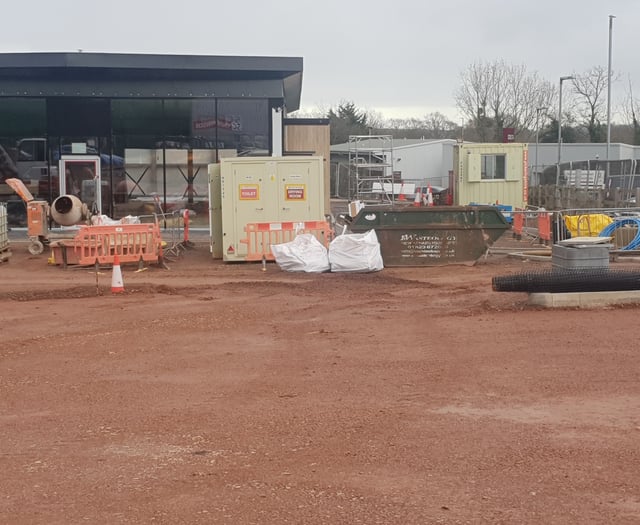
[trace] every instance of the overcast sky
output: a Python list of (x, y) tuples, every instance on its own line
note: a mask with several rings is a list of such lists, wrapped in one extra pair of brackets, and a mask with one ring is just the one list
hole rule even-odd
[(295, 0), (239, 1), (191, 0), (187, 2), (163, 2), (143, 0), (113, 0), (104, 3), (63, 0), (36, 0), (29, 2), (4, 2), (2, 13), (1, 52), (64, 51), (225, 55), (287, 56), (304, 58), (302, 103), (303, 110), (326, 109), (343, 101), (353, 101), (358, 107), (380, 113), (385, 117), (421, 117), (432, 111), (441, 111), (454, 120), (459, 120), (453, 95), (459, 82), (460, 72), (473, 62), (503, 59), (510, 64), (525, 64), (530, 72), (537, 71), (542, 77), (557, 84), (559, 76), (584, 72), (597, 64), (607, 68), (609, 43), (609, 15), (616, 15), (613, 27), (612, 67), (621, 79), (612, 85), (613, 112), (628, 89), (629, 78), (640, 97), (640, 61), (637, 57), (639, 44), (640, 0), (386, 0)]

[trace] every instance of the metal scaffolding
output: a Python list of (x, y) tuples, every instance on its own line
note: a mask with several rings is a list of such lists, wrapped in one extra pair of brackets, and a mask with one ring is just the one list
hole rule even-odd
[(355, 199), (365, 202), (372, 202), (386, 204), (392, 204), (394, 200), (394, 183), (393, 156), (393, 135), (350, 135), (349, 140), (349, 164), (350, 172), (355, 179)]

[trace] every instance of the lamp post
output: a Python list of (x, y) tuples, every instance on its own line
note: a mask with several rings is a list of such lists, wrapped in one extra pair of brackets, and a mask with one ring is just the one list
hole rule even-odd
[(561, 76), (559, 84), (559, 93), (558, 116), (558, 151), (557, 158), (556, 181), (556, 195), (558, 192), (558, 188), (560, 176), (561, 153), (562, 147), (562, 132), (561, 128), (562, 112), (562, 87), (563, 81), (568, 80), (572, 80), (576, 77), (572, 76)]
[[(547, 108), (542, 107), (538, 107), (536, 110), (536, 135), (535, 137), (536, 141), (535, 164), (535, 171), (538, 175), (538, 158), (539, 136), (539, 117), (541, 112), (546, 110)], [(538, 176), (538, 185), (540, 185), (540, 181)]]
[(609, 175), (610, 155), (611, 129), (611, 87), (612, 65), (612, 47), (613, 23), (614, 15), (609, 15), (609, 32), (608, 55), (608, 65), (607, 88), (607, 132), (606, 155), (606, 178), (608, 179)]

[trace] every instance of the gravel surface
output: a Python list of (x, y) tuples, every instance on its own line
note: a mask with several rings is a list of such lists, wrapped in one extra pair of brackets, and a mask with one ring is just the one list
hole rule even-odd
[[(162, 268), (122, 267), (125, 293), (111, 295), (111, 271), (47, 266), (46, 255), (30, 257), (24, 244), (16, 244), (8, 261), (0, 264), (0, 494), (0, 524), (124, 523), (303, 524), (361, 524), (500, 523), (529, 524), (640, 523), (640, 367), (636, 326), (639, 307), (545, 310), (527, 305), (527, 294), (492, 292), (491, 277), (547, 267), (548, 263), (494, 253), (473, 266), (386, 269), (372, 274), (297, 274), (281, 272), (275, 264), (226, 264), (212, 260), (204, 242)], [(629, 261), (615, 267), (634, 268)]]

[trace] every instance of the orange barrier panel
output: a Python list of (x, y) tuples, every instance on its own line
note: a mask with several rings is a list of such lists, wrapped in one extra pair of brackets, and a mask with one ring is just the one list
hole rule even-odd
[(540, 212), (538, 215), (538, 234), (541, 241), (545, 241), (545, 244), (551, 241), (552, 230), (551, 223), (551, 219), (553, 214), (548, 212)]
[(184, 243), (187, 244), (189, 243), (189, 210), (185, 209), (183, 213), (184, 234)]
[(513, 221), (512, 226), (514, 234), (516, 238), (520, 239), (522, 235), (524, 224), (524, 210), (518, 210), (513, 211)]
[(275, 259), (271, 251), (271, 244), (280, 244), (292, 241), (298, 234), (307, 233), (313, 234), (327, 249), (332, 237), (332, 233), (329, 223), (325, 221), (306, 221), (302, 222), (249, 223), (243, 228), (248, 237), (239, 241), (247, 246), (247, 252), (246, 261), (261, 261), (263, 257), (267, 260), (273, 260)]
[(80, 229), (74, 238), (67, 241), (59, 241), (51, 244), (54, 251), (54, 259), (58, 262), (56, 254), (59, 249), (63, 264), (93, 265), (97, 261), (101, 264), (114, 264), (114, 255), (118, 255), (121, 263), (141, 261), (155, 263), (161, 258), (162, 240), (158, 223), (151, 224), (132, 224), (85, 226)]

